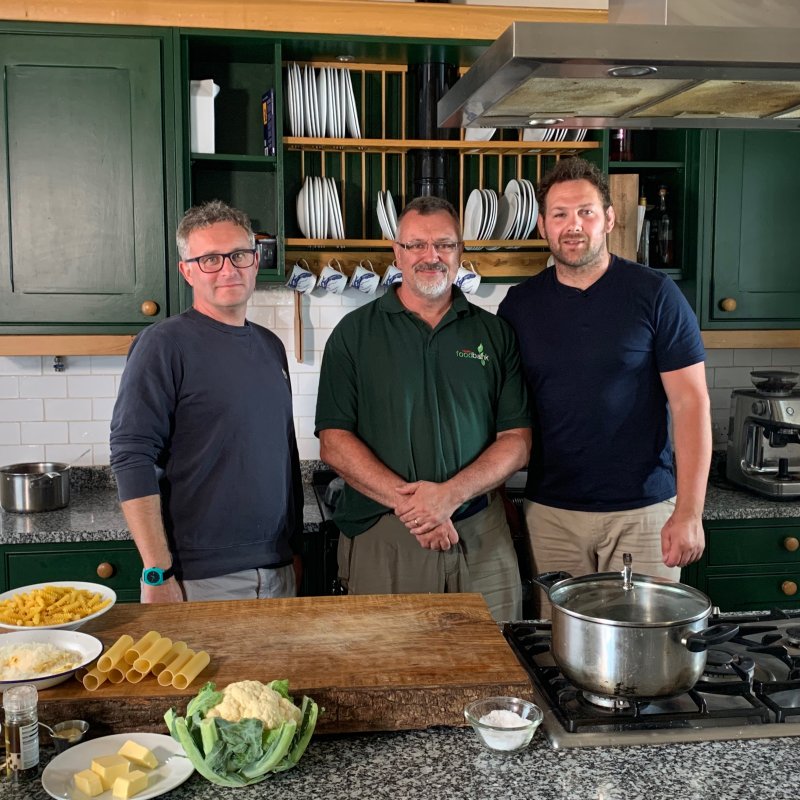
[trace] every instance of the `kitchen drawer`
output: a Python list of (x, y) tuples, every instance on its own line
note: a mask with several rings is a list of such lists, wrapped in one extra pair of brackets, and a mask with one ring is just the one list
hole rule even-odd
[(794, 566), (800, 568), (800, 525), (793, 525), (744, 528), (724, 528), (708, 530), (708, 566), (754, 565), (768, 564)]
[[(714, 604), (727, 611), (734, 610), (762, 610), (776, 607), (796, 609), (800, 607), (800, 568), (773, 573), (730, 576), (708, 576), (707, 591)], [(786, 594), (794, 589), (794, 594)]]
[(102, 543), (83, 543), (7, 546), (3, 548), (3, 574), (7, 590), (34, 583), (61, 580), (87, 581), (105, 585), (113, 589), (121, 602), (138, 602), (142, 564), (135, 546), (132, 542), (108, 542)]

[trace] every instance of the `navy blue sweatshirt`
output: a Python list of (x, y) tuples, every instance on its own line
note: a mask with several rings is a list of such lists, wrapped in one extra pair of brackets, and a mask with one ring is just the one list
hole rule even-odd
[(161, 493), (164, 524), (178, 579), (203, 579), (250, 568), (279, 566), (291, 562), (290, 536), (302, 528), (302, 490), (292, 411), (292, 395), (284, 346), (273, 333), (248, 321), (243, 327), (224, 325), (192, 309), (146, 329), (132, 343), (111, 422), (111, 462), (122, 501)]

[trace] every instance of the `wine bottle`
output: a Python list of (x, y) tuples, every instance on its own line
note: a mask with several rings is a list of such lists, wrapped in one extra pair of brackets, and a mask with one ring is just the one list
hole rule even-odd
[(614, 129), (612, 132), (612, 145), (610, 159), (617, 161), (632, 161), (633, 157), (631, 141), (631, 132), (626, 129)]
[(660, 267), (673, 267), (673, 227), (672, 220), (667, 207), (667, 189), (664, 185), (659, 188), (659, 202), (657, 218), (658, 254)]
[(645, 196), (639, 197), (639, 205), (640, 209), (639, 213), (643, 213), (644, 217), (637, 247), (637, 262), (645, 266), (649, 266), (650, 262), (649, 255), (650, 227), (650, 218), (646, 211), (642, 212), (642, 208), (646, 209), (647, 205), (647, 201)]

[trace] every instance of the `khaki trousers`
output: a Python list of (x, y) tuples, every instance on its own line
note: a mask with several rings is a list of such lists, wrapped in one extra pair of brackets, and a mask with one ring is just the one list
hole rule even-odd
[(461, 540), (448, 551), (435, 551), (423, 548), (398, 518), (391, 514), (384, 515), (373, 527), (353, 538), (340, 534), (338, 549), (339, 578), (350, 594), (446, 593), (455, 592), (478, 592), (483, 595), (495, 620), (502, 621), (521, 619), (522, 613), (522, 591), (516, 555), (500, 497), (495, 493), (487, 508), (468, 518), (454, 524)]
[[(524, 511), (530, 543), (535, 574), (553, 571), (567, 571), (574, 577), (599, 572), (621, 571), (623, 567), (623, 553), (632, 553), (634, 573), (663, 577), (676, 581), (680, 579), (680, 568), (670, 568), (663, 564), (661, 550), (661, 530), (675, 509), (675, 498), (655, 504), (637, 509), (611, 512), (586, 512), (560, 509), (525, 500)], [(551, 618), (551, 606), (544, 591), (539, 589), (540, 606), (538, 615), (542, 620)]]

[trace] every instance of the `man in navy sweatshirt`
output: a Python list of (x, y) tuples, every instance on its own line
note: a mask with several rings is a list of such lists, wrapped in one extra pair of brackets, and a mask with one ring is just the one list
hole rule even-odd
[(303, 497), (292, 412), (292, 398), (285, 348), (273, 333), (246, 320), (246, 306), (255, 286), (258, 258), (248, 215), (217, 200), (189, 209), (177, 228), (180, 273), (193, 289), (193, 308), (140, 332), (131, 347), (111, 422), (111, 463), (118, 485), (122, 509), (143, 562), (141, 602), (169, 602), (287, 596), (297, 594), (290, 539), (301, 528)]

